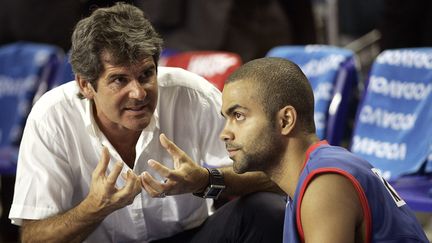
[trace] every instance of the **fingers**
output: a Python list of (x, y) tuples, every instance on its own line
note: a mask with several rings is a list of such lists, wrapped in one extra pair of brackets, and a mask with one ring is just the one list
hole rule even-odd
[(160, 136), (160, 140), (161, 144), (173, 158), (177, 158), (183, 155), (183, 152), (179, 147), (166, 137), (166, 135), (162, 133)]
[(105, 147), (103, 147), (100, 160), (99, 161), (94, 171), (94, 173), (98, 176), (105, 176), (106, 172), (110, 159), (109, 153), (107, 148)]
[[(103, 147), (100, 160), (99, 161), (94, 171), (94, 175), (97, 177), (105, 177), (108, 166), (110, 159), (109, 150), (105, 147)], [(119, 161), (115, 163), (108, 176), (106, 177), (107, 181), (110, 185), (114, 185), (116, 181), (122, 170), (124, 163), (120, 161)]]
[(167, 167), (156, 161), (152, 159), (148, 160), (148, 162), (150, 167), (163, 177), (165, 177), (165, 178), (169, 176), (171, 170)]
[(130, 170), (128, 170), (127, 174), (126, 172), (127, 177), (126, 180), (126, 184), (124, 188), (125, 190), (130, 191), (137, 191), (136, 188), (138, 188), (140, 192), (141, 190), (141, 185), (140, 178), (134, 173)]
[[(164, 178), (172, 180), (177, 180), (182, 179), (182, 177), (169, 168), (156, 161), (152, 159), (151, 158), (148, 162), (149, 166), (154, 170), (160, 175)], [(157, 181), (156, 179), (155, 181)]]
[(134, 196), (132, 198), (132, 199), (138, 194), (141, 192), (141, 184), (140, 177), (139, 177), (134, 173), (130, 170), (126, 171), (128, 172), (122, 174), (122, 176), (125, 180), (126, 181), (126, 185), (118, 192), (122, 195), (123, 193), (125, 196), (130, 195)]
[(148, 172), (144, 172), (141, 177), (141, 183), (144, 188), (147, 192), (147, 193), (153, 197), (157, 197), (163, 192), (167, 193), (168, 195), (166, 185), (165, 183), (161, 183), (153, 178)]
[(117, 182), (116, 181), (122, 170), (124, 163), (120, 161), (119, 161), (117, 162), (116, 162), (112, 169), (110, 173), (107, 177), (107, 182), (112, 185), (113, 185)]

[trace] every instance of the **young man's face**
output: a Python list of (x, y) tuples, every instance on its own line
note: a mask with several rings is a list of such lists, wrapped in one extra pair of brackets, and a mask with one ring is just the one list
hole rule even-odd
[(226, 124), (220, 136), (222, 140), (226, 143), (226, 147), (229, 153), (230, 158), (234, 160), (233, 168), (235, 172), (240, 173), (251, 171), (265, 171), (274, 163), (278, 162), (278, 158), (280, 154), (281, 144), (274, 124), (272, 124), (265, 113), (256, 89), (252, 82), (248, 82), (243, 80), (239, 80), (225, 85), (222, 97), (223, 102), (221, 111), (226, 120)]
[(135, 131), (140, 131), (147, 127), (150, 122), (157, 103), (158, 92), (157, 77), (157, 68), (152, 57), (148, 57), (137, 63), (130, 66), (116, 66), (109, 63), (109, 55), (103, 55), (102, 59), (104, 67), (104, 71), (97, 81), (97, 91), (93, 91), (92, 99), (94, 99), (96, 119), (103, 128), (110, 129), (125, 129)]

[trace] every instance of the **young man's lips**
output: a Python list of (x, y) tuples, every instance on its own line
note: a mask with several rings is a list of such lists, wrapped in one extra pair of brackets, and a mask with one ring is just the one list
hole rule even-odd
[(229, 157), (233, 157), (237, 152), (239, 149), (229, 149), (227, 150), (229, 154)]

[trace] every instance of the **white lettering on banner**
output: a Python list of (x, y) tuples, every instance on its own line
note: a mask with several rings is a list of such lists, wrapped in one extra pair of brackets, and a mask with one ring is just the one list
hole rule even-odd
[(384, 141), (377, 140), (370, 138), (366, 137), (354, 136), (353, 139), (353, 144), (351, 148), (352, 152), (364, 154), (377, 157), (378, 158), (383, 158), (389, 160), (405, 160), (407, 151), (407, 145), (404, 143), (392, 143)]
[(374, 125), (384, 128), (389, 128), (395, 130), (408, 130), (413, 128), (417, 118), (417, 115), (408, 113), (408, 114), (393, 112), (383, 109), (370, 107), (372, 106), (365, 105), (361, 110), (359, 116), (359, 122)]
[(50, 55), (49, 51), (45, 50), (40, 50), (35, 54), (34, 59), (34, 64), (41, 66), (41, 67), (47, 63), (50, 57)]
[(384, 77), (378, 76), (370, 76), (370, 83), (368, 89), (373, 92), (394, 98), (410, 100), (422, 100), (427, 98), (431, 92), (432, 88), (432, 83), (428, 84), (412, 82), (408, 82), (396, 80), (388, 80)]
[(314, 116), (315, 125), (317, 130), (320, 130), (325, 128), (325, 115), (324, 113), (315, 111)]
[(26, 76), (23, 80), (21, 79), (13, 79), (7, 76), (0, 76), (0, 97), (7, 96), (15, 96), (19, 94), (24, 91), (26, 91), (32, 88), (36, 83), (37, 78), (35, 75), (31, 75), (27, 77)]
[(411, 68), (419, 68), (432, 69), (432, 53), (426, 53), (417, 51), (409, 50), (394, 50), (392, 51), (387, 51), (377, 57), (377, 63), (397, 66), (401, 66)]
[(216, 75), (225, 73), (228, 68), (237, 63), (237, 58), (224, 54), (216, 54), (209, 56), (200, 56), (192, 57), (187, 68), (190, 71), (199, 75), (209, 77)]
[(339, 68), (341, 61), (342, 63), (345, 59), (346, 58), (342, 55), (335, 55), (337, 54), (320, 59), (316, 59), (312, 60), (305, 64), (301, 66), (302, 71), (303, 71), (308, 78), (315, 77), (323, 74), (331, 70), (336, 70)]
[(322, 51), (323, 50), (328, 50), (332, 49), (337, 50), (339, 49), (336, 47), (329, 47), (328, 45), (312, 44), (310, 45), (306, 45), (304, 49), (305, 49), (305, 52), (309, 52), (309, 53)]
[(315, 98), (315, 102), (317, 102), (319, 100), (327, 100), (325, 101), (331, 100), (333, 91), (333, 87), (331, 83), (325, 82), (321, 83), (320, 82), (314, 91), (313, 91)]

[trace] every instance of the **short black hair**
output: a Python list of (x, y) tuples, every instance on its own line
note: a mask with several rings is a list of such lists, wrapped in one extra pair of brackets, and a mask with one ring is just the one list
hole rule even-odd
[(296, 64), (284, 58), (268, 57), (256, 59), (246, 63), (231, 74), (226, 81), (226, 84), (241, 80), (249, 82), (254, 82), (258, 96), (263, 104), (263, 108), (271, 121), (274, 121), (279, 110), (288, 105), (293, 106), (298, 114), (298, 119), (303, 130), (309, 133), (315, 133), (314, 112), (314, 99), (312, 87), (304, 74)]

